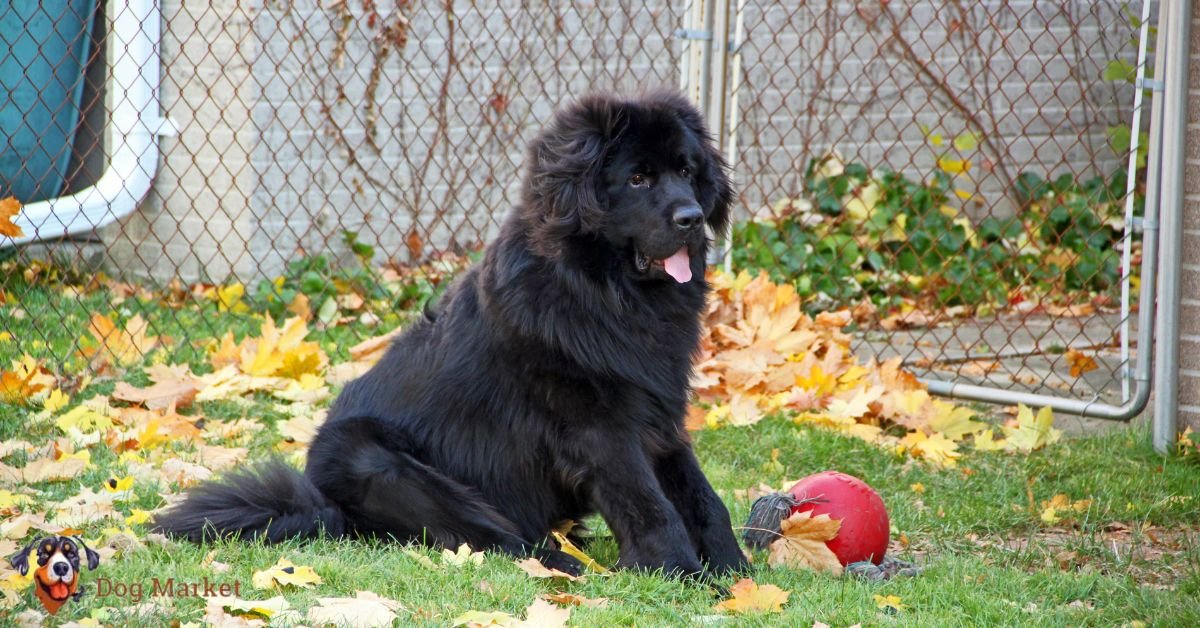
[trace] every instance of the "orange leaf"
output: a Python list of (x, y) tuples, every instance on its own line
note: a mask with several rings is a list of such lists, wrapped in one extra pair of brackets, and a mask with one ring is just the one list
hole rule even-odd
[(12, 218), (20, 212), (22, 205), (15, 197), (10, 196), (0, 200), (0, 235), (16, 238), (24, 235), (20, 227), (16, 225), (12, 222)]
[(811, 569), (817, 571), (828, 571), (838, 576), (842, 573), (842, 565), (836, 556), (825, 543), (837, 536), (842, 521), (833, 519), (826, 513), (813, 517), (810, 511), (793, 513), (789, 518), (781, 522), (781, 537), (770, 543), (768, 564), (774, 567), (780, 566)]
[(148, 323), (138, 314), (127, 321), (124, 329), (118, 329), (111, 318), (97, 313), (93, 315), (89, 325), (89, 332), (98, 346), (84, 349), (81, 353), (92, 360), (121, 367), (132, 366), (161, 344), (158, 336), (148, 336)]
[(1072, 377), (1077, 378), (1086, 373), (1097, 369), (1098, 365), (1094, 358), (1074, 349), (1070, 349), (1064, 354)]
[(746, 578), (740, 580), (729, 588), (730, 598), (717, 604), (715, 609), (736, 613), (761, 612), (781, 612), (783, 605), (787, 602), (790, 592), (781, 589), (774, 585), (759, 585), (751, 579)]

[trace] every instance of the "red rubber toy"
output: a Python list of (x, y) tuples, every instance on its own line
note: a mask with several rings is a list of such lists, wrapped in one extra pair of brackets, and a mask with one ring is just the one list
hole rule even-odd
[(835, 471), (828, 471), (809, 476), (796, 483), (788, 492), (800, 503), (792, 508), (792, 513), (810, 511), (814, 517), (826, 513), (833, 519), (841, 520), (840, 532), (826, 544), (843, 565), (868, 560), (877, 565), (881, 563), (887, 550), (890, 534), (890, 522), (883, 500), (871, 487), (858, 478)]

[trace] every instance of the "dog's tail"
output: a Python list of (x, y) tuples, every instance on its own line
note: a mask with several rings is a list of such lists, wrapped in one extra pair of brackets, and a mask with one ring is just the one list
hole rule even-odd
[(253, 468), (233, 472), (216, 481), (210, 481), (190, 490), (185, 500), (155, 517), (154, 526), (159, 531), (196, 542), (235, 536), (245, 539), (261, 539), (271, 543), (293, 538), (314, 538), (323, 535), (336, 538), (349, 533), (346, 514), (323, 495), (305, 476), (282, 460), (274, 459)]

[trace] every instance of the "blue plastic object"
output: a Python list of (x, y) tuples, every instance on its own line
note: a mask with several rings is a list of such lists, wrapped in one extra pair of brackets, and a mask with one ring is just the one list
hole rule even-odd
[(25, 204), (59, 196), (65, 182), (79, 116), (92, 26), (97, 0), (0, 0), (0, 198), (13, 195)]

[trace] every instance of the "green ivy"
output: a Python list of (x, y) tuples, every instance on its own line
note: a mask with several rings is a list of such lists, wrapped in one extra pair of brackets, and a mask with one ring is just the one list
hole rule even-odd
[(776, 203), (779, 219), (744, 222), (734, 227), (732, 261), (736, 270), (767, 271), (775, 281), (792, 282), (812, 310), (853, 304), (867, 297), (883, 309), (910, 299), (937, 306), (1001, 306), (1017, 295), (1044, 294), (1061, 301), (1075, 301), (1099, 293), (1115, 293), (1120, 275), (1118, 244), (1126, 179), (1123, 171), (1081, 182), (1068, 175), (1049, 180), (1027, 172), (1016, 178), (1013, 193), (1021, 209), (1010, 218), (987, 217), (974, 224), (952, 207), (954, 176), (938, 171), (923, 183), (894, 172), (872, 172), (860, 164), (848, 164), (835, 173), (822, 172), (823, 160), (812, 160), (805, 173), (803, 198)]

